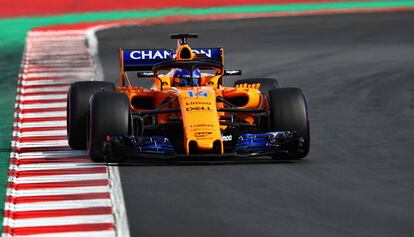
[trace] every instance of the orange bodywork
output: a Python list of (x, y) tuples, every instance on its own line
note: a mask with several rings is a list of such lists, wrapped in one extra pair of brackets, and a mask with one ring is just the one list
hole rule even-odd
[[(120, 86), (117, 87), (117, 91), (125, 94), (130, 98), (132, 112), (143, 112), (158, 109), (166, 100), (173, 100), (173, 102), (160, 109), (161, 111), (170, 109), (179, 108), (177, 111), (165, 113), (158, 113), (155, 115), (157, 124), (161, 124), (168, 123), (172, 118), (181, 120), (183, 125), (183, 133), (184, 137), (183, 148), (186, 154), (189, 155), (192, 146), (196, 147), (198, 151), (209, 151), (213, 149), (214, 144), (220, 144), (219, 154), (223, 154), (223, 149), (222, 132), (226, 127), (226, 125), (220, 125), (220, 117), (229, 114), (228, 112), (218, 112), (217, 109), (225, 107), (224, 103), (216, 99), (218, 96), (234, 103), (237, 107), (245, 109), (253, 108), (262, 108), (264, 99), (259, 90), (260, 84), (251, 84), (239, 85), (236, 87), (225, 87), (221, 85), (224, 74), (224, 68), (217, 68), (215, 75), (203, 73), (202, 72), (199, 85), (182, 87), (173, 86), (173, 76), (169, 75), (159, 75), (155, 74), (152, 78), (153, 84), (152, 88), (146, 88), (133, 86), (123, 68), (122, 48), (120, 54), (121, 69), (120, 76)], [(188, 44), (180, 44), (177, 49), (175, 60), (180, 61), (193, 60), (199, 56), (194, 54)], [(254, 124), (256, 119), (252, 115), (241, 113), (237, 116), (243, 119), (245, 123)], [(183, 51), (190, 52), (190, 56), (184, 58), (180, 57)]]

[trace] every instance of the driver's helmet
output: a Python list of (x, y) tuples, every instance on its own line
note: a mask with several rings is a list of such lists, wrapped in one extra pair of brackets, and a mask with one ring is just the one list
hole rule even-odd
[(198, 85), (201, 79), (201, 74), (199, 69), (197, 69), (193, 70), (192, 75), (191, 77), (190, 71), (186, 69), (177, 68), (175, 69), (174, 70), (174, 85), (177, 86), (194, 86)]

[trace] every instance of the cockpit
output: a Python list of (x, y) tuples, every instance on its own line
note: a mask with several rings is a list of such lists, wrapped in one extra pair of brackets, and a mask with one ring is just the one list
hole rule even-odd
[(192, 86), (203, 86), (207, 85), (210, 79), (214, 77), (218, 76), (222, 74), (222, 64), (218, 62), (212, 60), (204, 59), (197, 59), (199, 60), (177, 61), (167, 61), (156, 64), (153, 68), (154, 76), (161, 78), (168, 76), (170, 80), (170, 85), (175, 87)]

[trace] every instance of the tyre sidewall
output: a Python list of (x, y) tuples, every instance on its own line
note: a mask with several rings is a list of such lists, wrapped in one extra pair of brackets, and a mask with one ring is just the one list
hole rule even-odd
[(113, 83), (108, 82), (90, 81), (86, 81), (82, 82), (77, 82), (73, 83), (69, 89), (68, 93), (67, 102), (67, 130), (68, 142), (71, 148), (74, 149), (84, 150), (87, 146), (86, 134), (87, 130), (87, 117), (89, 109), (89, 100), (92, 95), (100, 91), (115, 91), (115, 87)]
[(301, 90), (297, 88), (282, 88), (278, 89), (269, 90), (270, 127), (270, 131), (296, 131), (304, 140), (303, 147), (303, 151), (293, 157), (299, 159), (304, 157), (308, 154), (310, 145), (310, 131), (308, 109), (306, 98)]
[(103, 145), (108, 135), (109, 136), (125, 136), (129, 134), (130, 128), (129, 122), (130, 120), (130, 105), (128, 97), (124, 93), (108, 92), (99, 92), (91, 97), (90, 102), (89, 125), (89, 134), (88, 149), (89, 155), (93, 161), (101, 162), (104, 161), (104, 156)]

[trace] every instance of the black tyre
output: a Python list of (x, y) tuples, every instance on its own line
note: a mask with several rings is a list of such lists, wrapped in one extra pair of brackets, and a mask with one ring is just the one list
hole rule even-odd
[(108, 92), (99, 92), (92, 96), (90, 102), (88, 144), (88, 151), (91, 159), (96, 162), (100, 162), (104, 161), (104, 156), (103, 145), (107, 136), (124, 136), (129, 135), (130, 130), (130, 103), (128, 98), (124, 93)]
[(278, 89), (269, 90), (270, 128), (271, 131), (278, 131), (295, 130), (304, 140), (302, 150), (303, 151), (289, 158), (298, 159), (304, 158), (308, 154), (310, 141), (309, 121), (306, 98), (301, 90), (297, 88), (282, 88)]
[(87, 133), (87, 117), (89, 109), (89, 100), (92, 95), (100, 91), (115, 91), (115, 87), (113, 83), (97, 81), (85, 81), (81, 82), (76, 82), (71, 85), (68, 92), (67, 103), (67, 129), (68, 143), (72, 149), (81, 150), (85, 150), (87, 147), (86, 135)]
[(234, 82), (234, 86), (241, 84), (253, 84), (260, 83), (260, 87), (259, 89), (263, 95), (268, 95), (268, 91), (279, 88), (279, 85), (277, 80), (276, 79), (268, 78), (253, 78), (249, 79), (246, 79), (238, 80)]

